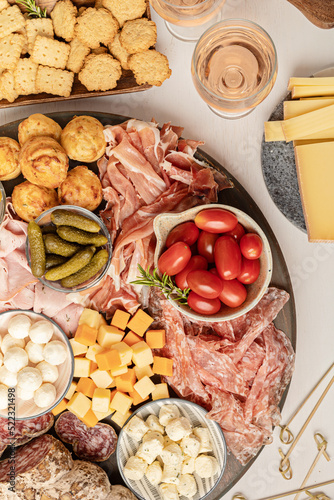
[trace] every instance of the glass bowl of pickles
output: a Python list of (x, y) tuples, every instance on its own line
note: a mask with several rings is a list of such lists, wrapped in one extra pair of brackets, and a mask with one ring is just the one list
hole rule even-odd
[(26, 241), (26, 256), (33, 275), (40, 280), (43, 284), (51, 289), (67, 293), (84, 291), (97, 285), (105, 275), (110, 265), (112, 250), (110, 235), (102, 219), (87, 209), (72, 205), (60, 205), (52, 208), (44, 212), (33, 221), (28, 224), (28, 235)]
[(5, 214), (6, 204), (6, 196), (4, 188), (1, 182), (0, 183), (0, 225), (2, 222)]

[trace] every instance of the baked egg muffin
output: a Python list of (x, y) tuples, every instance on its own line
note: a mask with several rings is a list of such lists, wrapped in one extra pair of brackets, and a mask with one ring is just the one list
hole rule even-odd
[(48, 209), (58, 205), (58, 200), (56, 190), (35, 185), (28, 181), (26, 181), (15, 186), (12, 195), (12, 201), (15, 211), (24, 221), (28, 222), (35, 219), (43, 212)]
[(104, 155), (106, 147), (106, 143), (103, 132), (103, 125), (94, 117), (82, 115), (84, 116), (76, 116), (66, 125), (61, 134), (61, 144), (70, 158), (77, 161), (88, 162), (94, 162)]
[(14, 139), (7, 137), (0, 137), (0, 180), (3, 181), (13, 179), (19, 176), (21, 172), (21, 169), (19, 163), (19, 155), (20, 147), (18, 143)]
[(83, 166), (78, 166), (68, 172), (68, 174), (64, 182), (58, 187), (58, 196), (59, 204), (66, 205), (66, 204), (79, 206), (87, 209), (93, 211), (99, 206), (102, 200), (102, 186), (98, 176), (87, 167), (88, 166)]

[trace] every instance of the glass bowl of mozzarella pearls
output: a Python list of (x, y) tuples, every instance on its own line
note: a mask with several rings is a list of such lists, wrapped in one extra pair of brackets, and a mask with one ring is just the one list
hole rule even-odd
[(73, 378), (74, 364), (73, 353), (66, 335), (60, 327), (52, 320), (42, 314), (26, 310), (12, 310), (0, 313), (0, 416), (7, 418), (11, 416), (18, 420), (30, 419), (48, 412), (62, 400), (67, 392)]
[(132, 414), (120, 432), (117, 447), (117, 463), (123, 479), (136, 496), (143, 500), (202, 500), (212, 491), (219, 482), (224, 472), (227, 452), (223, 432), (217, 423), (206, 418), (207, 411), (198, 405), (188, 401), (175, 398), (170, 398), (150, 402), (142, 406)]

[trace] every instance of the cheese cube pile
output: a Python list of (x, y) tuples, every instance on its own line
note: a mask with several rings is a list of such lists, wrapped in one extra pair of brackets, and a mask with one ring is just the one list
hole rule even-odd
[(112, 414), (112, 420), (122, 427), (131, 414), (131, 408), (151, 398), (155, 400), (169, 397), (168, 387), (166, 383), (155, 384), (151, 379), (152, 375), (173, 376), (173, 360), (159, 356), (153, 356), (152, 349), (161, 349), (166, 343), (165, 330), (147, 330), (154, 320), (142, 310), (138, 310), (132, 318), (129, 313), (117, 309), (109, 326), (98, 311), (87, 309), (83, 310), (75, 336), (70, 341), (74, 356), (74, 378), (64, 399), (52, 410), (55, 416), (66, 409), (71, 411), (89, 427), (95, 426), (97, 422)]

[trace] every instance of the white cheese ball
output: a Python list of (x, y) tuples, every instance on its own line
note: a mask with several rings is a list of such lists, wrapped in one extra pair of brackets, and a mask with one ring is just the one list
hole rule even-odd
[(19, 339), (23, 339), (28, 336), (31, 325), (31, 319), (27, 316), (23, 314), (19, 314), (15, 316), (14, 316), (9, 320), (7, 328), (10, 335), (14, 338)]
[(145, 460), (148, 464), (152, 464), (153, 462), (162, 451), (163, 449), (163, 438), (162, 434), (154, 431), (149, 431), (144, 437), (143, 441), (140, 445), (137, 451), (136, 456)]
[(179, 500), (179, 496), (176, 485), (172, 484), (170, 484), (162, 483), (159, 488), (162, 500)]
[(193, 473), (195, 470), (195, 458), (190, 456), (184, 456), (183, 461), (181, 467), (181, 474), (193, 474)]
[(213, 457), (206, 455), (199, 455), (195, 460), (195, 472), (197, 473), (199, 477), (204, 478), (209, 478), (214, 476), (214, 475), (218, 470), (218, 465), (217, 460)]
[(179, 441), (192, 432), (192, 427), (190, 421), (185, 417), (180, 417), (169, 421), (165, 428), (166, 433), (171, 440), (175, 441)]
[(160, 464), (159, 461), (154, 461), (153, 463), (149, 465), (145, 474), (148, 480), (153, 486), (157, 486), (161, 481), (162, 475), (162, 469)]
[(193, 476), (189, 474), (185, 474), (180, 476), (178, 486), (177, 484), (177, 489), (180, 495), (182, 496), (182, 495), (188, 498), (193, 497), (197, 492), (197, 485), (195, 480)]
[(24, 339), (18, 339), (14, 338), (9, 334), (8, 334), (4, 336), (2, 340), (1, 349), (4, 355), (10, 348), (15, 347), (25, 348), (25, 343)]
[(29, 331), (29, 336), (32, 341), (39, 344), (45, 344), (49, 342), (53, 336), (54, 330), (52, 323), (46, 320), (41, 320), (39, 321), (38, 321), (32, 325)]
[(1, 352), (0, 353), (0, 368), (2, 366), (3, 362), (3, 356)]
[(180, 414), (179, 410), (177, 406), (172, 404), (166, 404), (168, 405), (164, 405), (160, 408), (159, 415), (159, 422), (162, 426), (166, 426), (170, 421), (180, 416)]
[(8, 387), (15, 387), (17, 384), (17, 373), (15, 373), (8, 371), (6, 367), (2, 366), (0, 369), (0, 383), (2, 383)]
[(148, 425), (140, 418), (136, 415), (134, 415), (127, 424), (124, 428), (126, 434), (136, 441), (140, 441), (149, 429)]
[(182, 451), (179, 445), (175, 443), (172, 443), (164, 448), (160, 454), (161, 457), (164, 464), (175, 465), (181, 464), (183, 459), (182, 455)]
[(52, 365), (46, 361), (42, 361), (36, 365), (36, 367), (41, 373), (43, 382), (46, 382), (53, 383), (57, 380), (59, 375), (58, 371), (57, 366)]
[(54, 402), (56, 398), (56, 390), (55, 386), (49, 383), (44, 383), (35, 391), (34, 396), (34, 401), (37, 406), (41, 408), (45, 408), (51, 406)]
[(43, 353), (44, 360), (53, 365), (60, 365), (66, 360), (67, 356), (67, 352), (66, 347), (64, 343), (60, 341), (51, 341), (44, 346)]
[(158, 431), (159, 432), (163, 434), (164, 434), (164, 428), (159, 422), (159, 420), (157, 416), (152, 414), (148, 416), (146, 420), (146, 423), (150, 430)]
[(141, 480), (146, 472), (147, 468), (147, 464), (144, 460), (137, 456), (130, 456), (127, 462), (124, 467), (123, 472), (125, 476), (129, 479), (136, 480)]
[(175, 484), (179, 484), (179, 477), (181, 473), (181, 464), (175, 465), (168, 464), (164, 464), (162, 477), (161, 480), (164, 483)]
[(8, 387), (0, 383), (0, 410), (3, 410), (8, 408)]
[(33, 399), (34, 395), (34, 391), (30, 391), (25, 389), (23, 389), (19, 386), (18, 385), (16, 392), (17, 397), (21, 399), (22, 400), (27, 401)]
[(196, 436), (200, 439), (201, 444), (200, 448), (199, 453), (204, 453), (211, 452), (212, 450), (212, 446), (210, 436), (210, 431), (206, 428), (202, 427), (201, 427), (194, 428), (193, 433)]
[(20, 389), (30, 392), (37, 390), (41, 386), (43, 382), (41, 372), (37, 368), (31, 367), (24, 368), (18, 373), (17, 384)]
[(7, 350), (4, 356), (4, 360), (3, 362), (8, 371), (15, 373), (19, 372), (23, 368), (27, 366), (29, 361), (28, 356), (25, 350), (19, 347), (13, 347)]
[(38, 363), (44, 360), (43, 353), (43, 349), (45, 345), (46, 344), (37, 344), (31, 341), (30, 341), (26, 344), (25, 349), (28, 355), (29, 359), (31, 363)]
[(189, 456), (196, 458), (198, 456), (201, 444), (199, 438), (193, 434), (188, 435), (190, 436), (185, 436), (182, 440), (180, 445), (184, 455)]

